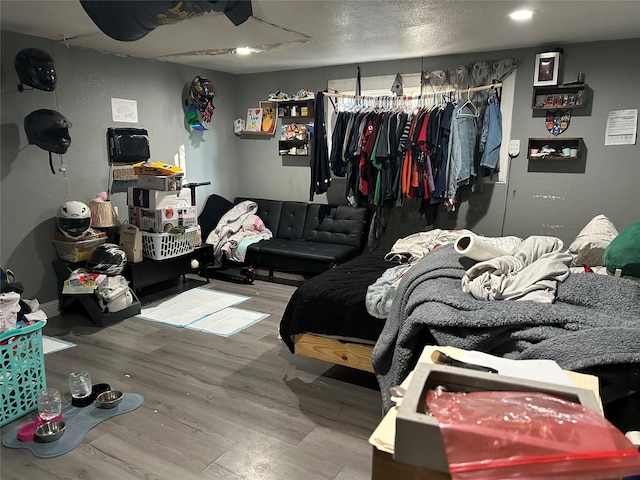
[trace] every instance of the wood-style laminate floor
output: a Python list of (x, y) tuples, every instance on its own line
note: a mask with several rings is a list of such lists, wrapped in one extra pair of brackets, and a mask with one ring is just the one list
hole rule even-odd
[[(269, 313), (269, 317), (229, 338), (178, 328), (134, 318), (103, 328), (96, 327), (79, 312), (50, 319), (43, 333), (76, 343), (76, 347), (46, 355), (45, 360), (48, 386), (58, 388), (63, 394), (63, 401), (70, 402), (67, 374), (74, 369), (88, 369), (94, 383), (105, 382), (122, 391), (141, 393), (145, 403), (135, 411), (111, 418), (94, 427), (74, 451), (49, 460), (38, 458), (25, 449), (1, 448), (0, 473), (2, 480), (78, 479), (89, 480), (184, 480), (201, 479), (300, 480), (313, 479), (364, 480), (370, 478), (371, 448), (367, 439), (381, 419), (381, 401), (374, 375), (292, 355), (278, 339), (278, 325), (283, 309), (296, 287), (257, 280), (252, 286), (214, 280), (207, 286), (217, 290), (251, 296), (239, 307)], [(202, 283), (192, 277), (184, 283), (179, 279), (166, 290), (140, 295), (143, 303)], [(26, 423), (24, 418), (2, 428), (3, 432), (18, 423)]]

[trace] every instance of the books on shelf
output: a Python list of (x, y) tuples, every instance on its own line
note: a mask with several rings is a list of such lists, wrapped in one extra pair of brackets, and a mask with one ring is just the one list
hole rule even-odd
[(90, 272), (83, 269), (77, 269), (72, 271), (68, 278), (64, 282), (62, 292), (64, 294), (91, 294), (103, 283), (108, 279), (107, 275)]

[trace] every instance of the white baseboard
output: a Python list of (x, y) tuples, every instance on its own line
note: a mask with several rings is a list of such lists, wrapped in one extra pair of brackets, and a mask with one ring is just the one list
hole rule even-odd
[(41, 310), (46, 314), (47, 318), (51, 318), (59, 315), (60, 314), (58, 302), (57, 300), (53, 300), (45, 303), (42, 303), (39, 305)]

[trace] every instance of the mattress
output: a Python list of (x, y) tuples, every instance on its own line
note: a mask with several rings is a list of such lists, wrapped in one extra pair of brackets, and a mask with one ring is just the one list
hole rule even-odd
[(307, 333), (369, 344), (373, 344), (378, 338), (386, 320), (373, 317), (367, 311), (365, 303), (367, 288), (377, 280), (386, 270), (396, 264), (383, 259), (388, 250), (379, 249), (364, 254), (308, 280), (295, 291), (287, 305), (280, 324), (280, 336), (291, 352), (295, 353), (293, 335)]

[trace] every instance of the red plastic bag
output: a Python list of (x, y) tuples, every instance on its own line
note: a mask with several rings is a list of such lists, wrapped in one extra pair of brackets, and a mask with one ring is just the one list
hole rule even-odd
[(518, 392), (490, 391), (463, 393), (453, 393), (437, 389), (427, 392), (427, 408), (438, 420), (449, 464), (450, 472), (453, 480), (507, 479), (527, 479), (580, 480), (612, 478), (640, 473), (640, 455), (632, 443), (614, 426), (597, 413), (588, 408), (552, 395), (536, 392)]

